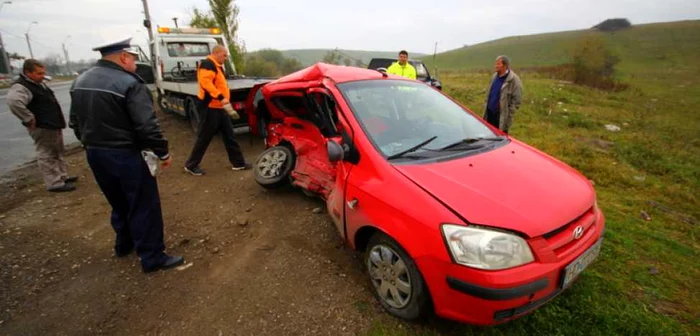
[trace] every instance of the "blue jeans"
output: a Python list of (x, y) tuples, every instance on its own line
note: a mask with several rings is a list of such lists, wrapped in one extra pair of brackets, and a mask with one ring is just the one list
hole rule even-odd
[(135, 247), (144, 269), (151, 269), (167, 261), (167, 256), (164, 252), (163, 223), (157, 181), (150, 173), (139, 151), (130, 149), (117, 149), (88, 147), (86, 150), (88, 163), (101, 190), (112, 207), (111, 222), (116, 234), (115, 251), (127, 251)]

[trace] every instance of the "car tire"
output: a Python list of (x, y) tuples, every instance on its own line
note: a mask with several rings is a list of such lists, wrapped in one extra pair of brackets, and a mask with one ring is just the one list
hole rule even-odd
[[(370, 239), (363, 258), (372, 290), (374, 295), (386, 311), (393, 315), (406, 320), (413, 320), (423, 317), (431, 311), (431, 299), (426, 285), (418, 269), (413, 260), (408, 254), (394, 239), (383, 233), (377, 232)], [(404, 266), (400, 266), (399, 261), (402, 261)]]
[(253, 172), (255, 181), (261, 186), (268, 189), (276, 189), (282, 187), (290, 182), (290, 174), (294, 167), (295, 163), (295, 153), (287, 146), (280, 145), (269, 148), (262, 152), (255, 161)]

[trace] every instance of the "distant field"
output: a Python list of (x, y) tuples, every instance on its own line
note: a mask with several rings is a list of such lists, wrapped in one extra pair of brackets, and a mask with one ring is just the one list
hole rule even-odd
[[(372, 335), (700, 335), (700, 111), (700, 21), (644, 25), (605, 36), (620, 58), (621, 79), (631, 86), (622, 92), (611, 93), (561, 82), (534, 71), (524, 71), (521, 75), (524, 86), (524, 99), (510, 134), (572, 165), (595, 183), (599, 204), (608, 219), (601, 256), (569, 290), (529, 316), (494, 328), (471, 327), (435, 318), (419, 324), (404, 323), (385, 314), (376, 316)], [(565, 32), (525, 37), (502, 39), (439, 55), (440, 66), (464, 69), (441, 72), (445, 92), (480, 114), (490, 74), (476, 69), (490, 66), (495, 56), (502, 53), (511, 55), (519, 67), (553, 65), (567, 62), (566, 47), (578, 37), (589, 32)], [(622, 130), (614, 133), (605, 129), (606, 124), (618, 125)], [(651, 216), (649, 221), (642, 218), (642, 212)]]
[[(688, 69), (695, 66), (687, 63), (697, 63), (700, 59), (700, 20), (638, 25), (629, 29), (613, 33), (602, 33), (592, 30), (582, 30), (523, 36), (509, 37), (470, 46), (438, 54), (436, 62), (440, 70), (455, 69), (491, 69), (496, 56), (503, 54), (511, 57), (515, 68), (559, 65), (569, 62), (570, 51), (578, 39), (588, 34), (599, 34), (604, 36), (611, 49), (622, 60), (619, 66), (624, 73), (630, 70), (643, 71), (648, 67), (663, 66), (672, 66), (677, 69)], [(433, 69), (432, 56), (423, 58)]]
[[(320, 61), (327, 52), (334, 49), (297, 49), (295, 50), (284, 50), (282, 51), (285, 57), (298, 59), (302, 64), (304, 66), (308, 66)], [(339, 49), (342, 55), (346, 55), (353, 59), (353, 66), (355, 59), (360, 60), (365, 64), (368, 64), (371, 59), (377, 57), (397, 57), (399, 50), (395, 51), (376, 51), (354, 50), (349, 50)], [(424, 56), (426, 54), (412, 53), (409, 51), (411, 58), (416, 58)]]

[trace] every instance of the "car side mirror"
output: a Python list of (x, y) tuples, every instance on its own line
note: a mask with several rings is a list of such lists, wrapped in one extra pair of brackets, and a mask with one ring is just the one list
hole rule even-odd
[(327, 150), (330, 163), (331, 162), (336, 162), (341, 161), (344, 159), (345, 155), (345, 150), (342, 145), (332, 140), (328, 140), (327, 143)]

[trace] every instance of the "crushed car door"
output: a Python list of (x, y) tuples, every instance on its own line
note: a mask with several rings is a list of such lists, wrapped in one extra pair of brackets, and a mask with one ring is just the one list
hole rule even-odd
[[(350, 154), (350, 149), (352, 145), (352, 130), (338, 107), (335, 99), (331, 92), (324, 88), (313, 88), (308, 90), (314, 106), (319, 112), (319, 116), (326, 125), (329, 136), (326, 137), (326, 158), (333, 169), (333, 174), (332, 178), (325, 181), (327, 183), (324, 187), (326, 193), (325, 197), (328, 212), (333, 220), (340, 235), (344, 240), (346, 235), (345, 226), (345, 213), (346, 209), (345, 198), (345, 186), (347, 178), (353, 165), (352, 158), (345, 156)], [(328, 155), (328, 142), (334, 142), (343, 148), (343, 159), (335, 161), (331, 161)]]

